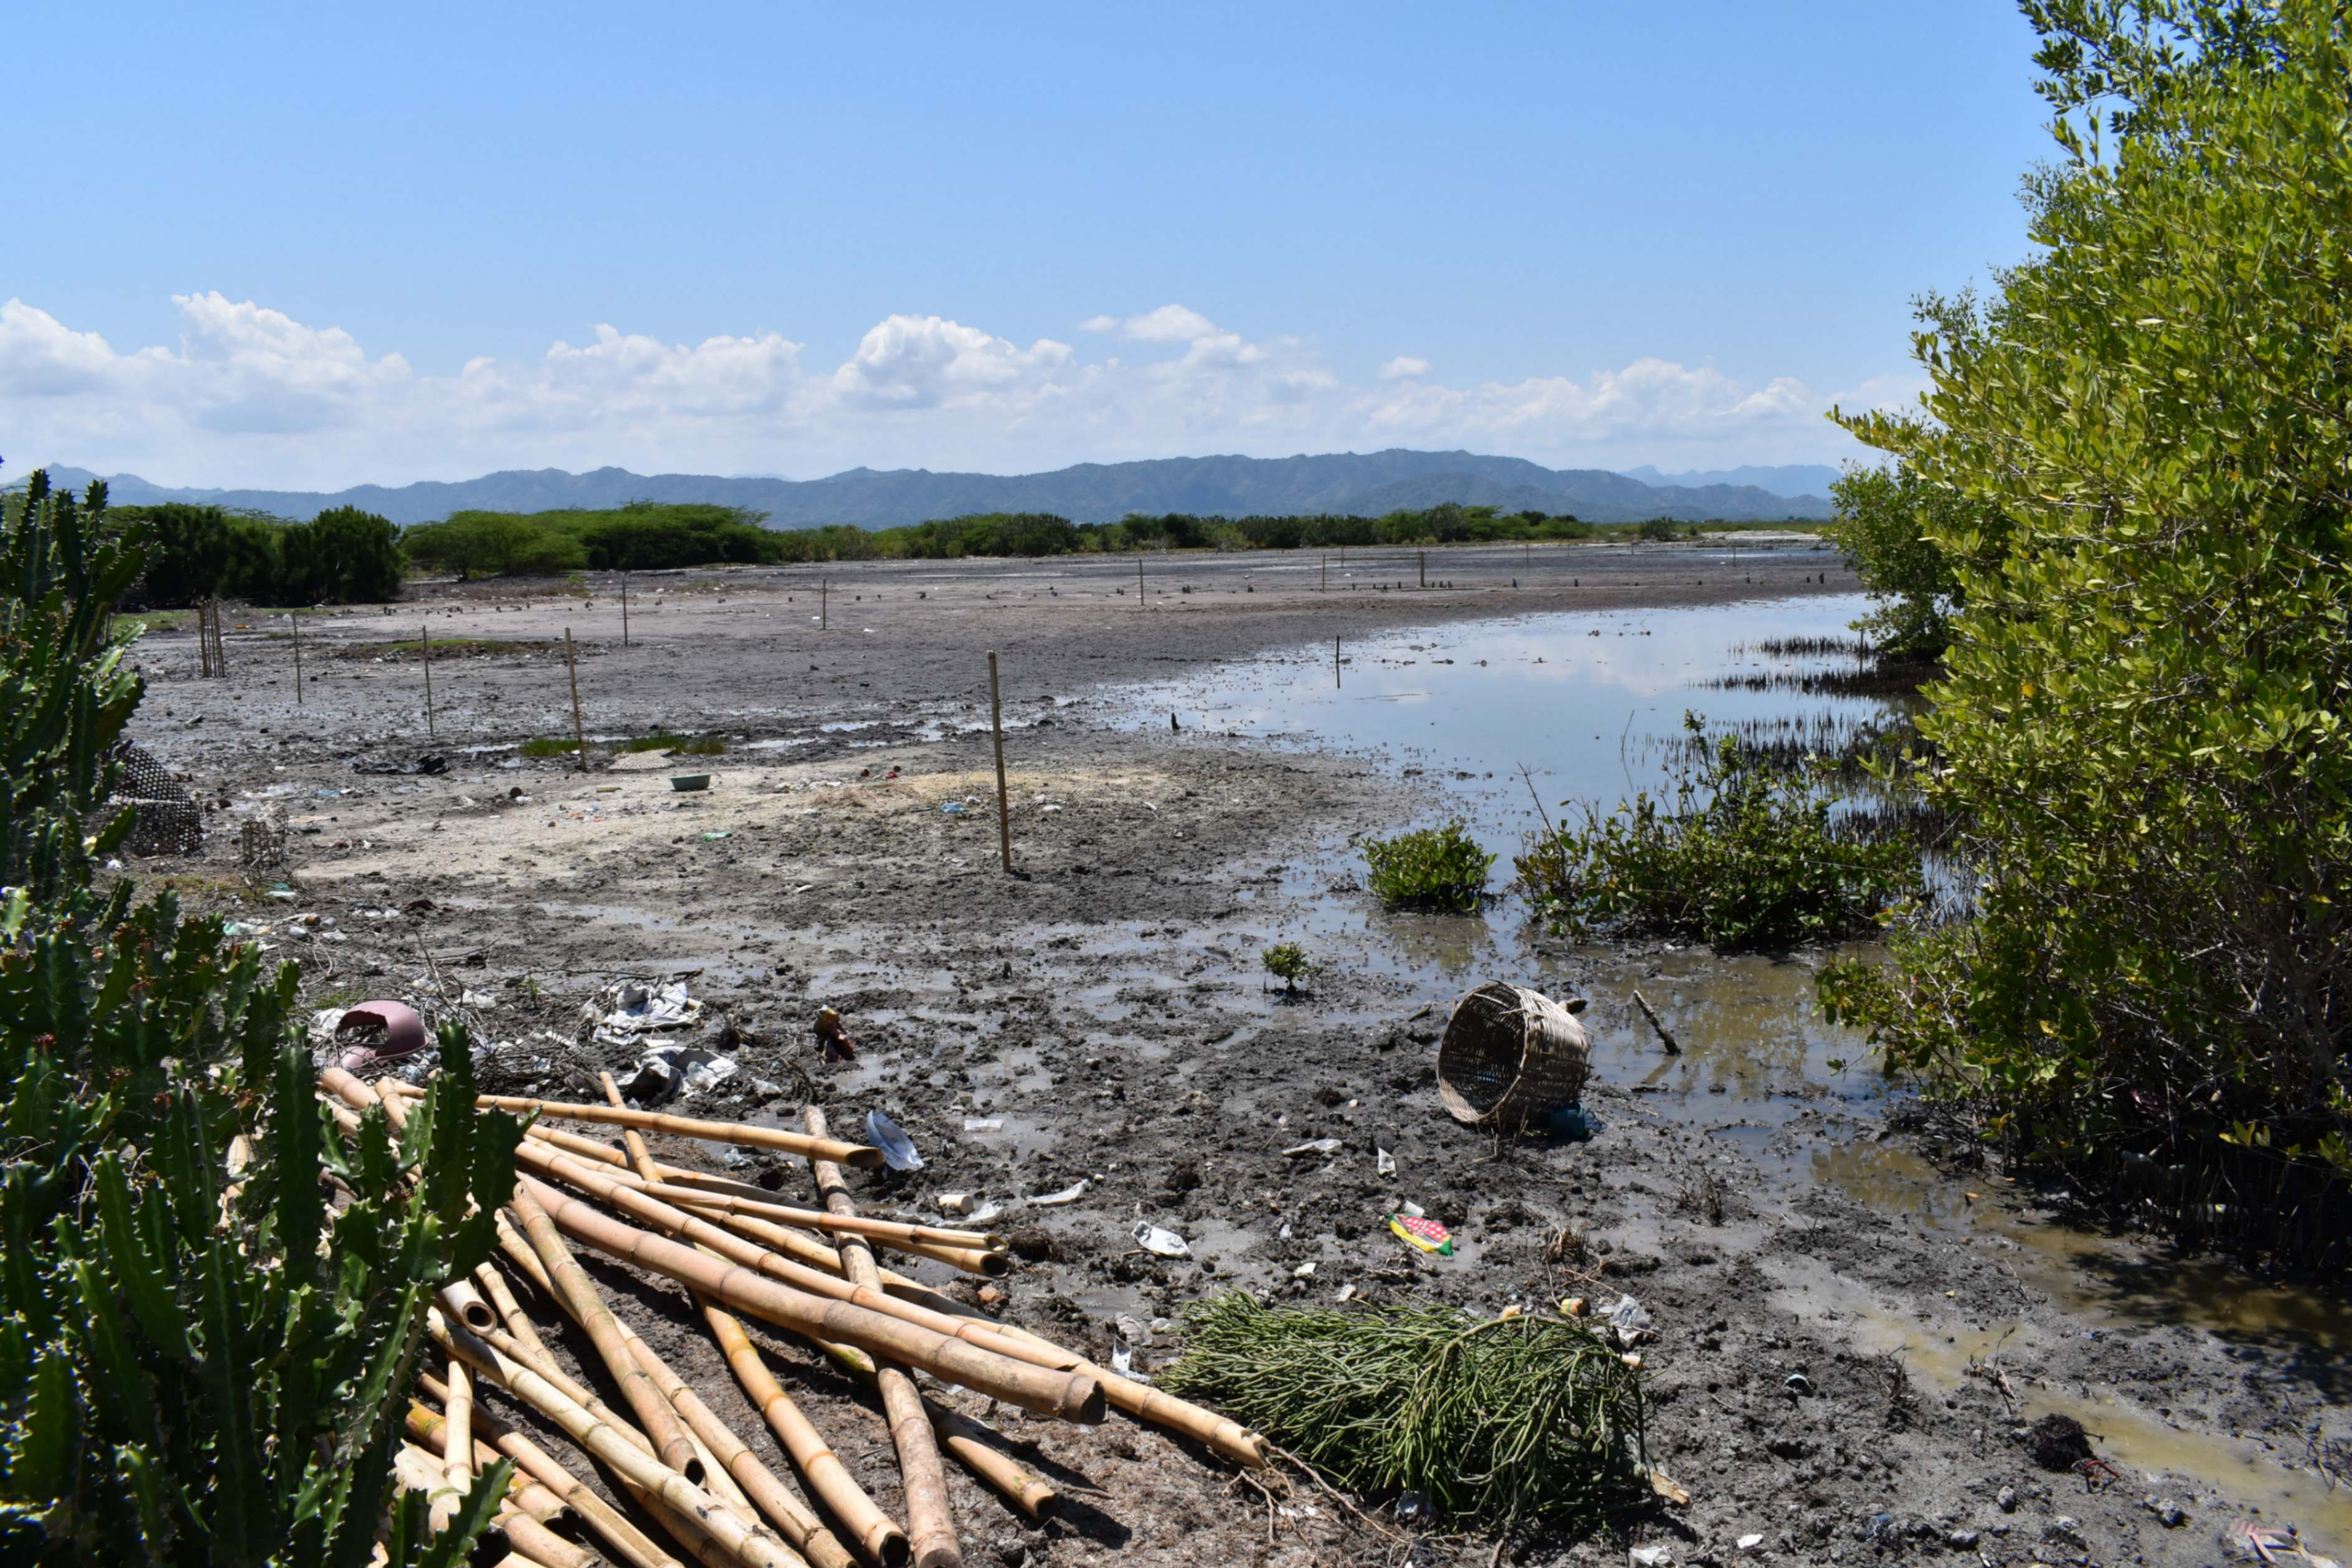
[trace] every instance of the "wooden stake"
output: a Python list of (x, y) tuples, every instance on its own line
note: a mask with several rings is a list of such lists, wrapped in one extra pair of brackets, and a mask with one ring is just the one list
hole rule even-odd
[[(961, 1568), (962, 1559), (937, 1438), (919, 1392), (905, 1367), (877, 1357), (873, 1360), (877, 1383), (900, 1464), (909, 1539), (916, 1568)], [(855, 1204), (846, 1190), (840, 1167), (825, 1161), (812, 1161), (816, 1185), (827, 1210), (844, 1218), (855, 1217)], [(878, 1265), (861, 1239), (845, 1236), (838, 1246), (851, 1282), (879, 1291)], [(814, 1137), (825, 1137), (828, 1128), (823, 1110), (810, 1105), (803, 1111), (803, 1124)]]
[(420, 624), (420, 651), (424, 672), (425, 706), (428, 722), (428, 739), (437, 739), (435, 725), (429, 645), (429, 624)]
[(296, 699), (298, 706), (302, 703), (303, 676), (299, 636), (299, 612), (289, 612), (289, 621), (291, 627), (296, 689)]
[(1143, 555), (1139, 549), (1137, 560), (1139, 609), (1143, 608), (1145, 589)]
[(195, 608), (199, 650), (199, 677), (208, 679), (212, 674), (209, 632), (207, 621), (207, 601), (200, 600)]
[(821, 620), (821, 631), (829, 627), (829, 609), (828, 605), (829, 583), (827, 580), (821, 579), (820, 592)]
[(1418, 551), (1419, 571), (1419, 586), (1423, 589), (1427, 588), (1426, 572), (1426, 551)]
[(992, 704), (992, 727), (993, 737), (999, 811), (1000, 844), (1003, 869), (1008, 876), (1013, 870), (1010, 850), (1009, 829), (1009, 810), (1001, 718), (1001, 699), (996, 653), (992, 650), (987, 654)]
[(630, 645), (629, 616), (628, 612), (628, 574), (624, 572), (621, 578), (621, 607), (625, 649)]
[(1340, 689), (1342, 685), (1341, 671), (1341, 639), (1335, 634), (1334, 648), (1334, 662), (1335, 689)]
[(1659, 1038), (1667, 1054), (1681, 1055), (1681, 1048), (1651, 1005), (1637, 988), (1632, 991), (1633, 998)]
[(1328, 592), (1328, 556), (1325, 555), (1321, 560), (1321, 580), (1318, 592)]
[(575, 722), (576, 759), (578, 770), (584, 773), (587, 769), (584, 738), (584, 728), (578, 690), (573, 640), (568, 625), (565, 629), (566, 661)]

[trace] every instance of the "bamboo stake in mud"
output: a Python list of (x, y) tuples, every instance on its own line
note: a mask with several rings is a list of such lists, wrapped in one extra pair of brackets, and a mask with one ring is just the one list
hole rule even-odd
[(1335, 634), (1334, 646), (1334, 662), (1335, 689), (1340, 689), (1342, 685), (1341, 661), (1341, 639)]
[(431, 675), (431, 662), (429, 643), (429, 624), (422, 624), (420, 630), (420, 654), (423, 666), (425, 710), (428, 722), (428, 739), (436, 739)]
[(829, 628), (829, 580), (821, 578), (820, 591), (821, 631)]
[(1328, 555), (1322, 557), (1321, 563), (1321, 580), (1318, 591), (1323, 592), (1328, 592)]
[(630, 645), (629, 614), (628, 610), (628, 573), (623, 572), (620, 585), (622, 625), (625, 649)]
[(299, 612), (290, 612), (289, 617), (291, 629), (295, 684), (296, 689), (295, 697), (298, 707), (301, 704), (303, 690), (303, 673), (302, 669)]
[[(961, 1568), (962, 1559), (937, 1438), (910, 1374), (894, 1363), (874, 1357), (875, 1377), (900, 1464), (909, 1540), (917, 1568)], [(855, 1207), (837, 1166), (820, 1160), (811, 1164), (824, 1206), (837, 1216), (854, 1216)], [(864, 1240), (845, 1236), (838, 1245), (847, 1276), (854, 1284), (879, 1291), (878, 1267)], [(803, 1108), (803, 1124), (813, 1136), (826, 1136), (827, 1124), (824, 1111), (814, 1105)]]
[(1426, 572), (1426, 551), (1418, 551), (1419, 587), (1425, 590), (1427, 586)]
[(1144, 608), (1145, 581), (1144, 577), (1144, 561), (1142, 553), (1139, 549), (1137, 560), (1139, 610)]
[(1010, 850), (1009, 829), (1009, 812), (1001, 716), (1001, 699), (996, 653), (992, 649), (987, 654), (991, 689), (992, 718), (999, 810), (1000, 844), (1003, 869), (1009, 876), (1013, 869)]
[(587, 769), (583, 724), (578, 689), (573, 640), (570, 628), (565, 627), (566, 659), (572, 702), (575, 722), (575, 740), (577, 767), (583, 774)]

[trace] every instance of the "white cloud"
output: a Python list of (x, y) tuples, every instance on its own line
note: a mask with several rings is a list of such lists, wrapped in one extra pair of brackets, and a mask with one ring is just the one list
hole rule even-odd
[(1398, 445), (1474, 447), (1560, 465), (1612, 467), (1834, 459), (1859, 450), (1820, 416), (1826, 406), (1892, 406), (1916, 398), (1918, 378), (1893, 373), (1827, 397), (1786, 376), (1748, 384), (1711, 369), (1646, 358), (1615, 370), (1452, 386), (1433, 378), (1428, 361), (1400, 355), (1371, 378), (1343, 380), (1297, 336), (1249, 338), (1180, 304), (1083, 324), (1139, 347), (1126, 355), (1087, 358), (1052, 338), (1023, 345), (941, 315), (896, 314), (873, 326), (838, 364), (805, 365), (806, 345), (774, 332), (716, 336), (686, 345), (599, 324), (584, 343), (556, 342), (537, 358), (476, 358), (450, 375), (417, 371), (396, 352), (373, 355), (347, 331), (307, 324), (258, 304), (208, 292), (178, 297), (180, 342), (125, 351), (20, 299), (0, 304), (0, 419), (13, 475), (34, 461), (61, 462), (174, 484), (331, 488), (360, 482), (464, 477), (499, 467), (621, 465), (646, 471), (826, 473), (860, 464), (1022, 472), (1078, 462), (1228, 451), (1269, 455)]

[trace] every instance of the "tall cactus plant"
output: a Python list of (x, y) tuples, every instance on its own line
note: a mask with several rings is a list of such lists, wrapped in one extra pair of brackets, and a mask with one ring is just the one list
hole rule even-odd
[(298, 972), (289, 964), (266, 976), (254, 946), (226, 942), (218, 918), (184, 918), (169, 893), (141, 904), (127, 880), (96, 886), (92, 861), (121, 840), (130, 818), (95, 821), (108, 784), (106, 757), (137, 704), (140, 685), (103, 632), (113, 598), (136, 576), (142, 542), (134, 533), (100, 542), (99, 487), (82, 504), (51, 493), (38, 476), (0, 524), (0, 1559), (48, 1563), (364, 1564), (380, 1546), (393, 1565), (458, 1563), (488, 1522), (508, 1479), (504, 1465), (481, 1478), (446, 1528), (430, 1531), (421, 1498), (394, 1496), (392, 1465), (432, 1291), (488, 1255), (490, 1214), (511, 1187), (516, 1123), (474, 1111), (468, 1043), (453, 1029), (441, 1037), (444, 1081), (399, 1139), (374, 1112), (347, 1138), (317, 1098), (310, 1056), (290, 1019)]

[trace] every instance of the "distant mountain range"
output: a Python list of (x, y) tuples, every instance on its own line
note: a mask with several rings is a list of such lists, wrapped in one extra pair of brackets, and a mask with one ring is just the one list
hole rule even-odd
[(1714, 486), (1753, 486), (1780, 497), (1798, 498), (1825, 497), (1843, 471), (1825, 465), (1790, 465), (1775, 466), (1748, 465), (1726, 470), (1698, 471), (1667, 474), (1648, 465), (1627, 471), (1627, 476), (1650, 485), (1696, 487)]
[[(1448, 502), (1575, 515), (1590, 521), (1621, 522), (1659, 517), (1736, 520), (1818, 519), (1831, 514), (1820, 490), (1836, 471), (1819, 467), (1738, 469), (1738, 482), (1716, 475), (1675, 476), (1549, 468), (1525, 460), (1466, 453), (1394, 450), (1263, 459), (1232, 455), (1081, 465), (1047, 473), (1015, 476), (857, 468), (816, 480), (635, 473), (612, 466), (580, 475), (559, 470), (505, 471), (462, 482), (421, 482), (401, 486), (362, 486), (333, 493), (168, 488), (126, 474), (109, 477), (110, 497), (119, 505), (191, 501), (304, 519), (331, 507), (352, 505), (404, 524), (436, 520), (467, 508), (508, 511), (612, 507), (635, 500), (719, 503), (760, 511), (780, 529), (845, 523), (874, 529), (988, 510), (1054, 512), (1080, 522), (1108, 522), (1132, 512), (1230, 516), (1384, 512)], [(55, 465), (52, 480), (79, 488), (95, 475)], [(1790, 492), (1790, 476), (1824, 476), (1815, 490)]]

